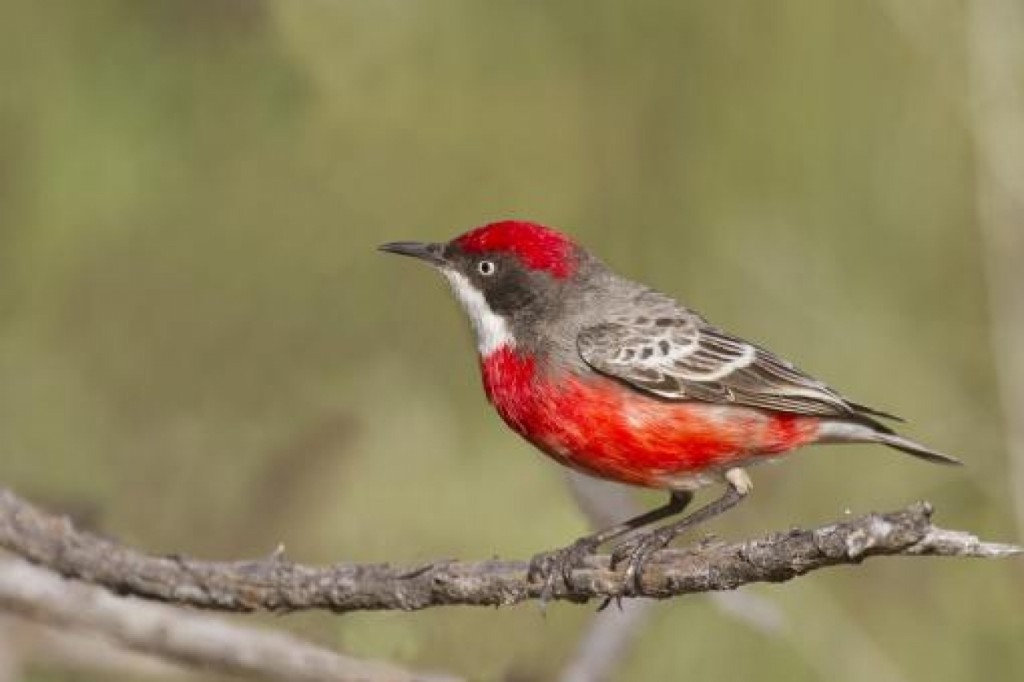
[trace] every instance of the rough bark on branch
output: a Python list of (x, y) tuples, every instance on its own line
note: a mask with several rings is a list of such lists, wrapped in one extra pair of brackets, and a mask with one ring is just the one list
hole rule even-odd
[[(228, 562), (210, 562), (178, 556), (152, 556), (75, 529), (68, 520), (40, 510), (8, 491), (0, 488), (0, 546), (63, 575), (107, 587), (115, 592), (196, 607), (228, 611), (323, 609), (338, 612), (393, 609), (412, 610), (442, 605), (502, 606), (540, 597), (544, 585), (527, 579), (527, 561), (495, 560), (464, 562), (447, 560), (414, 566), (394, 566), (390, 564), (338, 564), (320, 567), (295, 564), (278, 553), (262, 559)], [(689, 593), (733, 589), (752, 582), (781, 582), (826, 566), (858, 563), (871, 556), (888, 555), (998, 558), (1020, 553), (1021, 547), (984, 542), (965, 532), (938, 528), (931, 523), (931, 505), (921, 502), (895, 512), (868, 515), (807, 530), (793, 529), (742, 542), (705, 541), (691, 548), (661, 550), (646, 567), (638, 594), (628, 591), (626, 595), (665, 598)], [(623, 570), (610, 570), (608, 555), (597, 555), (573, 573), (571, 587), (558, 582), (551, 598), (579, 602), (623, 594)]]
[(136, 599), (116, 596), (101, 588), (62, 578), (48, 570), (14, 559), (0, 559), (0, 609), (43, 624), (76, 629), (99, 635), (132, 651), (154, 655), (165, 660), (249, 679), (290, 680), (296, 682), (453, 682), (451, 677), (410, 672), (392, 664), (351, 658), (301, 640), (290, 635), (231, 623), (204, 614)]

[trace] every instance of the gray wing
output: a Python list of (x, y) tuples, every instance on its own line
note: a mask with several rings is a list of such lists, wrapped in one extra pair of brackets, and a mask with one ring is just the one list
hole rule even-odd
[(629, 321), (617, 316), (615, 322), (599, 324), (585, 329), (577, 336), (577, 348), (584, 361), (595, 370), (663, 398), (737, 404), (764, 409), (809, 415), (843, 417), (866, 421), (867, 415), (892, 416), (849, 401), (824, 384), (803, 372), (787, 361), (762, 348), (714, 327), (692, 312), (677, 307), (669, 316), (637, 317)]

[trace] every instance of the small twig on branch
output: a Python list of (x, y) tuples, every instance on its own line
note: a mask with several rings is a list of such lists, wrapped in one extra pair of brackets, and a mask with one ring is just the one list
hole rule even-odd
[(438, 682), (454, 678), (412, 673), (392, 664), (354, 659), (305, 642), (289, 635), (225, 622), (207, 615), (132, 598), (118, 597), (103, 589), (62, 578), (50, 571), (19, 560), (0, 560), (0, 609), (46, 624), (79, 629), (99, 634), (131, 650), (155, 655), (167, 660), (249, 678), (319, 682)]
[[(392, 609), (413, 610), (442, 605), (506, 605), (540, 597), (544, 584), (527, 579), (527, 562), (494, 560), (470, 562), (443, 561), (417, 566), (393, 566), (389, 564), (340, 564), (316, 567), (292, 563), (279, 554), (259, 560), (220, 562), (148, 555), (75, 529), (69, 521), (40, 510), (6, 490), (0, 488), (0, 546), (64, 575), (107, 587), (115, 592), (202, 608), (232, 611), (324, 609), (337, 612)], [(644, 572), (638, 596), (665, 598), (689, 593), (733, 589), (751, 582), (782, 582), (816, 569), (843, 564), (856, 564), (871, 556), (888, 555), (1000, 558), (1022, 552), (1017, 546), (984, 542), (966, 532), (943, 529), (931, 524), (931, 507), (926, 503), (917, 503), (896, 512), (869, 515), (808, 530), (794, 529), (739, 543), (703, 542), (692, 548), (663, 550), (654, 556)], [(579, 602), (623, 594), (623, 570), (609, 570), (609, 556), (599, 554), (573, 573), (571, 587), (558, 583), (551, 598)]]

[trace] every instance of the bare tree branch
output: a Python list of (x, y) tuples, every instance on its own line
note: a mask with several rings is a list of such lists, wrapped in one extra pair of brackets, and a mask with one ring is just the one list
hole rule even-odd
[[(177, 680), (187, 679), (189, 669), (164, 658), (131, 650), (98, 632), (92, 632), (44, 623), (39, 617), (31, 619), (0, 608), (0, 647), (6, 645), (14, 654), (14, 665), (8, 678), (0, 677), (0, 682), (14, 682), (25, 679), (28, 671), (43, 663), (48, 669), (70, 670), (95, 673), (99, 675), (114, 675), (133, 680), (171, 678)], [(92, 587), (88, 589), (99, 590), (109, 595), (103, 588)], [(53, 577), (53, 573), (37, 567)], [(68, 581), (72, 585), (82, 584)]]
[(99, 634), (131, 650), (156, 655), (167, 660), (249, 678), (276, 679), (317, 682), (425, 682), (451, 678), (414, 674), (391, 664), (353, 659), (307, 643), (289, 635), (237, 625), (175, 607), (116, 596), (104, 589), (61, 578), (50, 571), (19, 560), (0, 560), (0, 608), (42, 623), (80, 629)]
[[(632, 642), (642, 631), (656, 603), (650, 600), (630, 600), (618, 608), (596, 613), (580, 637), (575, 651), (557, 677), (564, 682), (598, 682), (614, 678), (617, 665)], [(826, 679), (844, 676), (835, 669), (834, 651), (821, 657), (822, 647), (808, 643), (806, 633), (793, 629), (780, 608), (767, 596), (752, 590), (714, 592), (709, 597), (721, 613), (765, 635), (787, 643)], [(570, 472), (567, 479), (575, 500), (589, 520), (594, 530), (613, 525), (622, 519), (637, 515), (642, 511), (626, 487)], [(875, 682), (903, 682), (898, 669), (872, 639), (826, 594), (818, 594), (814, 600), (816, 609), (826, 614), (825, 619), (841, 632), (845, 655), (869, 665)], [(847, 672), (845, 678), (856, 679), (856, 673)]]
[[(177, 556), (151, 556), (75, 529), (69, 521), (40, 510), (6, 490), (0, 488), (0, 546), (67, 576), (107, 587), (115, 592), (203, 608), (231, 611), (324, 609), (337, 612), (390, 609), (411, 610), (453, 604), (487, 606), (506, 605), (540, 597), (543, 585), (527, 578), (528, 562), (496, 560), (470, 562), (442, 561), (416, 566), (393, 566), (389, 564), (340, 564), (318, 567), (295, 564), (277, 553), (264, 559), (216, 563)], [(926, 503), (917, 503), (897, 512), (869, 515), (808, 530), (795, 529), (740, 543), (704, 542), (693, 548), (661, 550), (647, 566), (638, 595), (626, 590), (626, 595), (664, 598), (690, 593), (732, 589), (751, 582), (781, 582), (826, 566), (858, 563), (869, 557), (881, 555), (919, 555), (994, 558), (1020, 553), (1017, 546), (984, 542), (966, 532), (943, 529), (931, 524), (931, 507)], [(610, 570), (608, 556), (599, 554), (573, 573), (572, 585), (557, 584), (552, 598), (579, 602), (624, 594), (623, 570)]]

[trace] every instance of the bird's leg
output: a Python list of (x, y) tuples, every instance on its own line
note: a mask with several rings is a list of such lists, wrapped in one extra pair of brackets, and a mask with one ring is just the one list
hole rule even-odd
[(529, 579), (540, 578), (545, 582), (540, 601), (545, 602), (551, 595), (556, 577), (561, 575), (567, 586), (571, 586), (571, 575), (574, 568), (580, 565), (586, 557), (592, 555), (600, 545), (620, 537), (632, 531), (680, 513), (686, 508), (692, 498), (692, 493), (685, 491), (672, 491), (666, 504), (650, 511), (627, 520), (617, 525), (580, 538), (568, 546), (554, 551), (537, 554), (531, 559), (528, 574)]
[(728, 486), (724, 494), (720, 497), (676, 522), (657, 529), (616, 546), (612, 555), (612, 568), (627, 559), (628, 563), (623, 583), (624, 587), (631, 586), (636, 594), (640, 591), (642, 572), (645, 564), (653, 553), (669, 544), (679, 534), (724, 512), (738, 504), (752, 490), (752, 482), (744, 469), (736, 467), (728, 470), (725, 475)]

